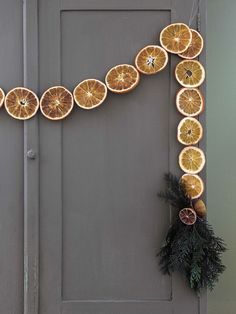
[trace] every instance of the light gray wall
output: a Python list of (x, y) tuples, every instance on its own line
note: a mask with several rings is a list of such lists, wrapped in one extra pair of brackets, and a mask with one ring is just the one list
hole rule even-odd
[(218, 235), (223, 236), (227, 243), (229, 249), (224, 258), (227, 269), (213, 293), (209, 293), (209, 300), (208, 302), (209, 314), (236, 314), (236, 273), (235, 269), (236, 251), (236, 239), (235, 235), (236, 217), (236, 208), (235, 204), (236, 188), (236, 86), (236, 20), (235, 16), (236, 8), (236, 0), (207, 0), (208, 14), (207, 39), (208, 39), (207, 50), (207, 144), (208, 165), (207, 167), (208, 179), (208, 201), (209, 219)]

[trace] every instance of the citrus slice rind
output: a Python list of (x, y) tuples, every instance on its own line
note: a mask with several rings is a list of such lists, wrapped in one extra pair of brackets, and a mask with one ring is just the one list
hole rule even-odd
[(184, 87), (197, 87), (201, 85), (204, 82), (205, 78), (205, 70), (203, 66), (199, 61), (195, 60), (184, 60), (177, 64), (177, 65), (175, 69), (175, 75), (176, 79), (179, 83), (181, 85)]
[(53, 86), (45, 91), (42, 96), (40, 100), (40, 109), (42, 114), (47, 118), (51, 120), (59, 120), (63, 119), (69, 115), (73, 108), (74, 103), (73, 100), (73, 96), (69, 90), (62, 86)]
[(73, 92), (74, 99), (77, 105), (82, 108), (85, 109), (89, 110), (95, 108), (99, 106), (103, 103), (106, 98), (107, 94), (107, 89), (106, 85), (102, 82), (96, 79), (86, 79), (78, 84), (75, 88)]
[(179, 211), (179, 217), (182, 223), (186, 224), (187, 225), (192, 225), (196, 222), (197, 218), (196, 212), (191, 208), (184, 208)]
[(184, 52), (189, 46), (191, 42), (192, 37), (192, 33), (190, 29), (186, 24), (182, 23), (174, 23), (169, 25), (162, 30), (160, 34), (160, 42), (162, 47), (167, 51), (172, 53), (177, 54)]
[(200, 197), (204, 191), (204, 183), (202, 179), (197, 175), (188, 174), (184, 174), (181, 178), (180, 181), (183, 185), (186, 191), (186, 193), (191, 199), (195, 199)]
[(115, 93), (121, 94), (126, 93), (132, 90), (138, 85), (140, 78), (139, 72), (138, 71), (134, 66), (127, 64), (122, 64), (114, 67), (110, 69), (106, 75), (105, 80), (106, 85), (109, 90)]
[(186, 173), (191, 174), (196, 174), (200, 172), (204, 167), (205, 163), (205, 157), (204, 153), (201, 149), (194, 146), (190, 146), (186, 147), (180, 152), (179, 157), (179, 165), (182, 170)]
[(5, 98), (5, 94), (3, 90), (0, 88), (0, 108), (3, 106)]
[(203, 129), (201, 124), (197, 119), (189, 117), (186, 117), (181, 120), (177, 128), (177, 138), (180, 143), (184, 145), (194, 145), (198, 143), (202, 138), (203, 134)]
[(20, 120), (26, 120), (31, 118), (36, 114), (39, 107), (39, 101), (37, 95), (32, 91), (24, 87), (16, 87), (8, 92), (5, 98), (5, 107), (8, 114), (14, 118)]
[(150, 75), (155, 74), (159, 72), (165, 68), (168, 62), (168, 54), (165, 49), (157, 45), (149, 45), (140, 50), (137, 55), (135, 59), (135, 65), (139, 72), (143, 74)]
[(177, 109), (181, 114), (185, 116), (192, 117), (199, 115), (204, 109), (204, 100), (203, 96), (199, 90), (200, 89), (194, 88), (181, 88), (178, 92), (176, 96), (176, 105)]
[(5, 94), (3, 90), (3, 89), (0, 88), (0, 109), (3, 105), (5, 100)]
[(204, 41), (200, 33), (193, 29), (190, 29), (192, 34), (192, 39), (190, 44), (188, 48), (184, 52), (179, 54), (179, 56), (185, 59), (193, 59), (200, 55), (203, 49), (204, 43)]

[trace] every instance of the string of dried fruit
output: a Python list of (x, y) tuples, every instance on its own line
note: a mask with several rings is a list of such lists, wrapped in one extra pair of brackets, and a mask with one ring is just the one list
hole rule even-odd
[(5, 103), (6, 110), (11, 117), (21, 120), (27, 120), (34, 116), (39, 108), (44, 116), (51, 120), (62, 120), (71, 113), (75, 101), (78, 106), (84, 109), (93, 109), (101, 105), (106, 98), (108, 89), (112, 93), (121, 94), (129, 92), (137, 86), (140, 80), (140, 73), (146, 75), (152, 75), (161, 71), (166, 67), (169, 58), (167, 52), (175, 54), (184, 59), (178, 63), (175, 69), (175, 78), (182, 87), (176, 94), (176, 108), (184, 117), (179, 123), (177, 130), (177, 138), (180, 143), (185, 146), (179, 154), (179, 165), (185, 174), (179, 179), (170, 174), (166, 176), (168, 185), (166, 191), (160, 194), (173, 208), (177, 210), (177, 214), (167, 234), (166, 241), (159, 254), (161, 258), (160, 263), (164, 272), (170, 273), (177, 270), (184, 273), (192, 288), (196, 290), (206, 287), (212, 288), (220, 273), (225, 269), (221, 262), (221, 255), (225, 248), (223, 241), (215, 235), (205, 218), (206, 214), (206, 206), (200, 198), (204, 190), (204, 184), (199, 175), (205, 164), (205, 154), (197, 145), (203, 136), (203, 128), (197, 117), (204, 111), (204, 98), (199, 89), (205, 78), (205, 71), (203, 65), (196, 59), (203, 50), (204, 42), (202, 37), (196, 30), (190, 29), (185, 23), (175, 23), (165, 27), (160, 34), (160, 45), (149, 45), (141, 49), (136, 56), (134, 61), (135, 65), (123, 64), (117, 65), (110, 69), (105, 78), (105, 83), (95, 79), (88, 79), (81, 82), (75, 87), (73, 94), (63, 86), (54, 86), (45, 91), (40, 100), (35, 93), (24, 87), (17, 87), (9, 91), (5, 97), (4, 91), (0, 88), (0, 107)]
[[(93, 109), (99, 106), (105, 101), (107, 94), (107, 90), (114, 93), (121, 94), (129, 92), (137, 86), (140, 80), (140, 74), (150, 75), (158, 73), (165, 68), (168, 62), (168, 54), (165, 49), (157, 45), (149, 45), (140, 50), (134, 60), (135, 66), (127, 64), (121, 64), (116, 66), (109, 70), (105, 78), (105, 84), (97, 79), (87, 79), (79, 83), (75, 88), (73, 92), (73, 97), (69, 90), (62, 86), (54, 86), (45, 91), (41, 97), (40, 102), (35, 94), (29, 90), (22, 87), (13, 88), (5, 97), (4, 91), (0, 89), (0, 106), (2, 106), (5, 98), (5, 107), (8, 113), (15, 119), (26, 120), (32, 118), (36, 113), (39, 107), (44, 116), (51, 120), (60, 120), (65, 118), (72, 112), (74, 101), (81, 109)], [(32, 108), (32, 100), (35, 104), (34, 108)], [(35, 96), (31, 99), (31, 93)], [(15, 94), (15, 98), (11, 96)]]
[(160, 197), (170, 204), (175, 213), (174, 218), (165, 238), (165, 243), (158, 254), (162, 271), (169, 274), (175, 271), (179, 271), (184, 274), (191, 288), (198, 292), (204, 288), (208, 288), (213, 289), (214, 285), (225, 268), (221, 260), (221, 254), (226, 250), (225, 245), (222, 239), (215, 236), (212, 228), (208, 223), (206, 219), (206, 206), (201, 197), (204, 191), (204, 183), (198, 174), (203, 170), (205, 163), (205, 156), (203, 151), (198, 147), (199, 143), (203, 136), (203, 129), (201, 124), (197, 118), (204, 110), (204, 99), (199, 89), (205, 78), (205, 71), (203, 66), (198, 60), (194, 60), (202, 51), (204, 43), (201, 35), (195, 30), (189, 29), (187, 25), (180, 23), (168, 25), (161, 33), (160, 40), (163, 47), (170, 52), (176, 54), (182, 58), (186, 59), (179, 62), (175, 69), (175, 78), (182, 87), (177, 93), (176, 100), (177, 111), (185, 117), (179, 122), (177, 129), (177, 138), (180, 143), (185, 146), (179, 154), (179, 165), (181, 169), (185, 174), (179, 179), (171, 174), (166, 175), (167, 186), (165, 191), (160, 193)]

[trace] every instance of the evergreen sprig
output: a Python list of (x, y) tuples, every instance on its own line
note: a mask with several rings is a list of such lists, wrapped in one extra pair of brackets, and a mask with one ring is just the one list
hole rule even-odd
[(171, 206), (174, 209), (180, 210), (180, 209), (191, 206), (191, 200), (187, 195), (184, 186), (179, 180), (176, 176), (170, 173), (168, 173), (164, 175), (164, 179), (166, 184), (166, 188), (165, 190), (158, 193), (158, 196)]
[(162, 272), (165, 273), (170, 274), (176, 271), (181, 272), (186, 278), (191, 288), (198, 292), (204, 288), (208, 288), (212, 290), (220, 275), (225, 269), (221, 259), (223, 251), (224, 253), (226, 249), (224, 241), (215, 235), (212, 226), (204, 219), (198, 218), (194, 225), (187, 226), (181, 222), (177, 214), (183, 208), (188, 207), (192, 207), (192, 201), (187, 195), (184, 187), (179, 181), (177, 177), (170, 173), (165, 175), (166, 189), (158, 194), (164, 201), (168, 203), (175, 212), (172, 224), (169, 228), (164, 244), (157, 255), (160, 259), (159, 261)]

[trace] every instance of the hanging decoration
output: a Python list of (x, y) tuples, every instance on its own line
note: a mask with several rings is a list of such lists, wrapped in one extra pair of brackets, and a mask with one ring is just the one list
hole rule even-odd
[(71, 92), (62, 86), (54, 86), (45, 91), (42, 96), (40, 100), (40, 109), (42, 114), (47, 118), (51, 120), (59, 120), (63, 119), (67, 116), (69, 115), (73, 108), (73, 103), (74, 105), (73, 98)]
[(183, 23), (175, 23), (169, 25), (162, 30), (160, 34), (160, 42), (163, 48), (167, 51), (174, 54), (178, 54), (182, 53), (187, 50), (191, 43), (192, 38), (192, 34), (191, 31), (187, 25)]
[(188, 117), (184, 117), (180, 122), (177, 128), (177, 137), (179, 142), (184, 145), (196, 145), (202, 139), (203, 133), (203, 129), (201, 124), (196, 118)]
[(155, 45), (149, 45), (140, 50), (135, 59), (135, 65), (139, 72), (143, 74), (149, 75), (158, 73), (159, 72), (165, 68), (168, 62), (168, 54), (165, 49), (159, 46)]
[(84, 109), (92, 109), (99, 106), (103, 103), (106, 98), (107, 94), (107, 89), (106, 85), (102, 82), (98, 80), (92, 79), (87, 79), (78, 84), (74, 90), (73, 94), (75, 102), (76, 102), (78, 106)]
[(202, 179), (197, 175), (191, 174), (187, 174), (187, 173), (183, 175), (182, 174), (181, 181), (185, 186), (186, 194), (193, 200), (198, 199), (203, 193), (205, 188), (204, 187), (204, 183)]
[[(204, 183), (199, 174), (205, 166), (205, 154), (198, 146), (203, 136), (203, 128), (198, 118), (204, 109), (204, 98), (199, 88), (205, 79), (205, 70), (202, 64), (196, 59), (203, 50), (204, 42), (199, 32), (182, 23), (174, 23), (165, 27), (161, 32), (159, 37), (161, 46), (152, 44), (144, 47), (137, 54), (134, 61), (135, 66), (128, 64), (117, 65), (110, 69), (105, 77), (105, 83), (95, 79), (87, 79), (81, 82), (75, 87), (73, 94), (63, 86), (54, 86), (45, 91), (41, 97), (40, 101), (35, 93), (24, 87), (17, 87), (9, 91), (5, 97), (4, 91), (0, 88), (0, 108), (5, 102), (5, 108), (9, 115), (16, 119), (25, 120), (32, 118), (40, 107), (41, 114), (51, 120), (61, 120), (67, 117), (73, 109), (74, 101), (82, 109), (93, 109), (99, 106), (105, 101), (108, 91), (118, 94), (122, 94), (132, 91), (139, 83), (141, 74), (148, 75), (156, 74), (166, 68), (169, 59), (168, 52), (174, 54), (183, 59), (175, 66), (175, 78), (181, 86), (176, 96), (176, 108), (183, 117), (177, 128), (177, 138), (180, 143), (185, 146), (181, 151), (178, 158), (180, 168), (184, 173), (180, 179), (170, 173), (166, 175), (166, 190), (158, 195), (171, 206), (174, 215), (163, 246), (158, 254), (162, 271), (169, 274), (176, 271), (181, 272), (187, 279), (191, 288), (198, 292), (203, 288), (212, 288), (225, 268), (221, 261), (221, 256), (225, 249), (225, 245), (222, 239), (215, 236), (212, 228), (206, 220), (206, 206), (201, 198), (204, 192)], [(189, 24), (194, 17), (194, 1)]]
[(195, 117), (199, 115), (203, 112), (204, 108), (204, 100), (203, 96), (198, 88), (181, 88), (178, 92), (176, 98), (176, 106), (178, 111), (183, 115), (189, 117)]
[(168, 230), (165, 242), (158, 254), (160, 261), (161, 270), (166, 274), (170, 274), (177, 271), (184, 275), (192, 289), (194, 289), (197, 293), (206, 288), (213, 289), (221, 273), (226, 269), (222, 263), (221, 258), (222, 254), (226, 249), (223, 240), (215, 235), (212, 228), (206, 220), (206, 206), (202, 200), (195, 201), (187, 193), (189, 190), (188, 186), (190, 182), (190, 190), (193, 188), (191, 186), (194, 181), (182, 180), (171, 174), (166, 174), (165, 178), (166, 184), (166, 188), (164, 192), (159, 193), (159, 196), (170, 205), (173, 211), (173, 216), (172, 223)]
[(23, 87), (16, 87), (8, 92), (5, 98), (5, 108), (9, 115), (16, 119), (23, 120), (29, 119), (33, 117), (37, 112), (39, 107), (39, 101), (37, 96), (35, 93), (28, 89)]
[(160, 34), (160, 40), (161, 46), (157, 45), (148, 45), (141, 49), (137, 54), (134, 61), (135, 65), (125, 64), (116, 65), (107, 72), (105, 79), (105, 84), (97, 79), (87, 79), (79, 83), (74, 89), (73, 94), (63, 86), (54, 86), (45, 91), (41, 97), (40, 103), (36, 94), (28, 89), (23, 87), (18, 87), (13, 89), (5, 96), (4, 91), (0, 89), (0, 107), (5, 102), (5, 107), (8, 113), (15, 119), (26, 120), (32, 118), (36, 113), (39, 108), (44, 116), (51, 120), (61, 120), (67, 117), (72, 111), (74, 101), (81, 109), (93, 109), (99, 106), (105, 101), (107, 94), (107, 89), (111, 92), (121, 94), (132, 91), (138, 84), (140, 80), (140, 74), (151, 75), (155, 74), (163, 70), (168, 64), (168, 52), (178, 55), (186, 60), (181, 61), (176, 67), (175, 72), (175, 76), (178, 82), (184, 87), (178, 92), (176, 104), (179, 111), (188, 117), (197, 115), (203, 111), (203, 97), (197, 88), (202, 84), (205, 78), (205, 72), (204, 68), (199, 61), (193, 59), (197, 57), (201, 52), (203, 48), (203, 38), (196, 30), (190, 29), (185, 23), (174, 23), (165, 27)]
[(105, 81), (108, 89), (112, 92), (119, 94), (121, 94), (129, 92), (135, 88), (138, 84), (140, 80), (140, 76), (138, 71), (134, 66), (127, 64), (122, 64), (116, 66), (111, 69), (110, 69), (105, 78)]
[(196, 60), (183, 60), (176, 66), (175, 73), (176, 80), (184, 87), (198, 87), (202, 84), (205, 79), (205, 72), (204, 68), (200, 62)]
[(205, 155), (203, 151), (199, 148), (194, 146), (188, 146), (184, 148), (183, 148), (179, 155), (179, 165), (182, 170), (186, 173), (193, 174), (197, 174), (202, 171), (205, 165)]
[(199, 32), (193, 29), (190, 29), (190, 30), (192, 34), (192, 38), (190, 44), (186, 50), (178, 55), (183, 58), (186, 59), (194, 59), (200, 55), (203, 49), (203, 39)]

